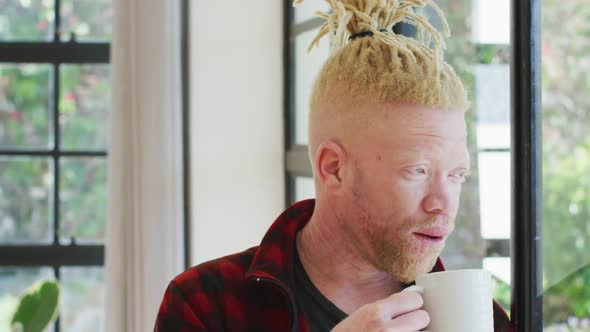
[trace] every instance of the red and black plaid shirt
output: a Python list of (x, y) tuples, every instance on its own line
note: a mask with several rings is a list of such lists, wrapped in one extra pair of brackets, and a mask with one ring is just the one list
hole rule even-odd
[[(309, 328), (306, 319), (298, 308), (293, 292), (294, 278), (294, 256), (296, 233), (305, 226), (312, 214), (315, 204), (315, 200), (306, 200), (295, 204), (282, 213), (271, 227), (263, 239), (261, 245), (236, 254), (210, 261), (189, 269), (172, 280), (167, 289), (160, 307), (155, 326), (155, 332), (224, 331), (254, 331), (258, 332), (273, 331), (309, 332)], [(511, 332), (513, 329), (503, 309), (494, 302), (495, 332)], [(432, 271), (442, 271), (444, 268), (439, 260)]]

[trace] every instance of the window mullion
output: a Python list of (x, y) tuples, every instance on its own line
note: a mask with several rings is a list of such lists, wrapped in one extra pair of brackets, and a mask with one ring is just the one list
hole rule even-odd
[[(55, 279), (59, 281), (61, 278), (60, 267), (59, 265), (55, 265), (53, 266), (55, 277)], [(54, 323), (54, 332), (60, 332), (60, 316), (59, 314)]]
[(105, 157), (108, 155), (107, 151), (102, 150), (92, 151), (61, 151), (57, 152), (52, 149), (48, 150), (28, 150), (6, 149), (0, 149), (0, 156), (25, 156), (48, 157), (53, 156), (59, 154), (60, 156), (77, 157)]
[(512, 180), (512, 282), (512, 318), (517, 332), (541, 331), (543, 327), (542, 310), (541, 211), (541, 115), (540, 92), (541, 83), (540, 56), (540, 33), (541, 17), (540, 12), (541, 2), (537, 0), (512, 0), (512, 64), (511, 68), (512, 108)]
[(95, 245), (22, 245), (16, 246), (6, 245), (0, 246), (0, 266), (100, 266), (104, 265), (104, 245), (97, 244)]
[(52, 107), (53, 117), (52, 116), (53, 122), (53, 163), (54, 167), (53, 171), (54, 175), (53, 186), (53, 245), (59, 245), (60, 207), (60, 169), (59, 164), (60, 158), (59, 154), (60, 146), (59, 112), (60, 81), (59, 63), (53, 63), (54, 71), (53, 80), (54, 78), (53, 86), (54, 86)]
[(0, 42), (0, 62), (5, 63), (53, 63), (57, 62), (62, 63), (76, 63), (80, 64), (87, 63), (109, 63), (110, 55), (110, 44), (102, 42), (86, 42), (82, 43), (74, 42), (53, 42), (49, 43), (39, 42)]
[(54, 25), (55, 23), (54, 30), (54, 37), (53, 41), (54, 43), (58, 43), (60, 39), (61, 32), (60, 25), (61, 25), (60, 4), (61, 0), (54, 0)]

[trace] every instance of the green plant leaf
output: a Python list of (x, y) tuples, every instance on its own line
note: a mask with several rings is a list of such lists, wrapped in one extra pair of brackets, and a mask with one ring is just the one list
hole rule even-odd
[(44, 281), (33, 285), (21, 296), (21, 300), (13, 317), (12, 325), (22, 324), (22, 332), (41, 332), (57, 317), (59, 305), (59, 297), (60, 293), (59, 286), (55, 281)]

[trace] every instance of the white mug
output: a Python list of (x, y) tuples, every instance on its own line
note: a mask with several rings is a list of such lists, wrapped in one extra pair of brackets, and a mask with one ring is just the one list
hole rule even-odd
[(485, 270), (472, 269), (470, 270), (455, 270), (425, 274), (417, 277), (415, 285), (408, 287), (403, 291), (416, 291), (422, 294), (424, 302), (423, 309), (428, 312), (431, 322), (427, 328), (428, 332), (493, 332), (493, 308), (491, 275)]

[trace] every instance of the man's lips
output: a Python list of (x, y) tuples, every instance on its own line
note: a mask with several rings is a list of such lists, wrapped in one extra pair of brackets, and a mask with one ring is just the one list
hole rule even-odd
[(419, 230), (413, 233), (414, 235), (431, 240), (438, 241), (436, 240), (440, 241), (445, 240), (452, 231), (453, 230), (446, 227), (432, 227), (427, 229)]
[(430, 242), (442, 242), (444, 239), (444, 237), (438, 236), (432, 236), (420, 233), (414, 233), (412, 234), (421, 240), (424, 240)]

